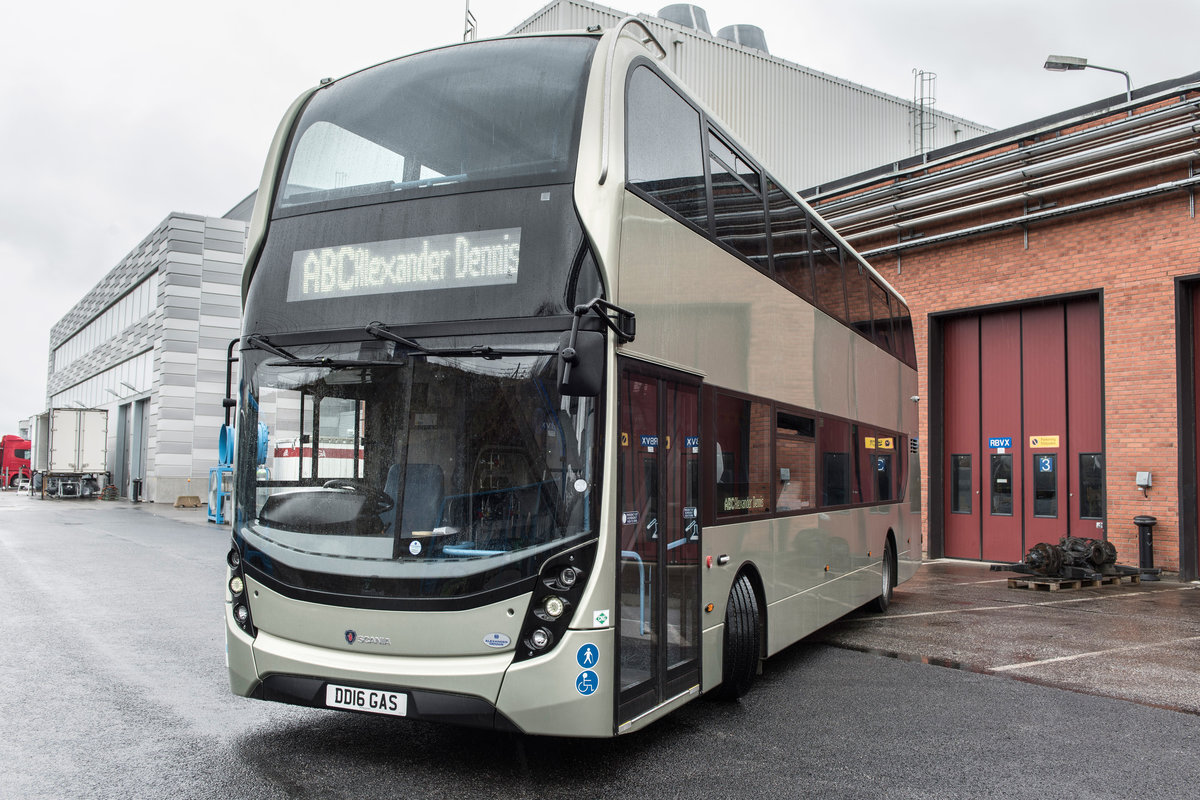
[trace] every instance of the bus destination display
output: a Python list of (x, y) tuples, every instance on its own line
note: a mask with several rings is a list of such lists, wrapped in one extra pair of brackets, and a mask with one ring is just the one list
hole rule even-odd
[(521, 228), (510, 228), (355, 244), (298, 251), (293, 253), (287, 301), (339, 298), (366, 295), (517, 283)]

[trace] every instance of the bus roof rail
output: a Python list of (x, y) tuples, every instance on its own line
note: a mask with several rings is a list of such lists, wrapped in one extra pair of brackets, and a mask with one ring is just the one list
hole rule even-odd
[(611, 101), (615, 50), (622, 33), (627, 26), (635, 25), (641, 28), (647, 37), (640, 40), (643, 45), (653, 44), (659, 52), (658, 60), (666, 59), (667, 51), (649, 29), (644, 21), (634, 16), (627, 16), (619, 21), (613, 29), (608, 51), (607, 69), (604, 87), (602, 150), (602, 167), (599, 184), (604, 185), (609, 169), (609, 151), (611, 120)]

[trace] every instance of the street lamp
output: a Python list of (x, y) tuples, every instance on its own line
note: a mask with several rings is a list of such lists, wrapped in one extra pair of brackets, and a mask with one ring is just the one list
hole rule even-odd
[(1128, 72), (1121, 70), (1088, 63), (1086, 58), (1056, 55), (1050, 55), (1045, 62), (1044, 69), (1059, 72), (1081, 70), (1089, 68), (1120, 74), (1124, 76), (1126, 83), (1126, 101), (1131, 103), (1132, 82)]

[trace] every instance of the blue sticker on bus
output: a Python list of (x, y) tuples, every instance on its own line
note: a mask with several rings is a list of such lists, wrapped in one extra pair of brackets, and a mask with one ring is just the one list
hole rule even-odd
[(593, 643), (586, 643), (579, 648), (577, 652), (577, 662), (580, 667), (584, 669), (589, 669), (596, 666), (598, 658), (598, 647)]
[(1012, 437), (991, 437), (989, 441), (988, 447), (993, 449), (1000, 448), (1012, 448)]
[(590, 670), (585, 670), (579, 674), (576, 680), (576, 689), (581, 695), (588, 696), (594, 693), (598, 687), (598, 677), (596, 673)]

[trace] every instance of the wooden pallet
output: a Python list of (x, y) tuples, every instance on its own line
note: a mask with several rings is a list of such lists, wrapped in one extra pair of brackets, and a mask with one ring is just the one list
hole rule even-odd
[(1138, 573), (1123, 575), (1103, 576), (1097, 579), (1077, 579), (1035, 576), (1008, 579), (1008, 589), (1028, 589), (1038, 591), (1048, 591), (1052, 592), (1096, 587), (1110, 585), (1120, 585), (1127, 582), (1132, 585), (1140, 584), (1142, 576)]

